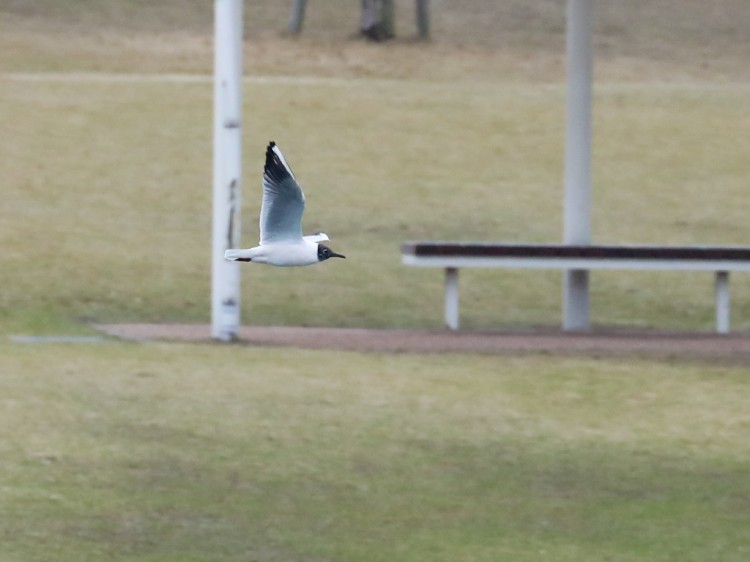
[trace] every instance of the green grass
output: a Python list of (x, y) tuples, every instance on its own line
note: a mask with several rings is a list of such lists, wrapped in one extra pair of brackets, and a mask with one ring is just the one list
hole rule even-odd
[(3, 562), (34, 560), (309, 560), (408, 561), (499, 560), (744, 560), (748, 557), (750, 504), (747, 383), (746, 369), (640, 361), (355, 354), (197, 345), (142, 345), (110, 343), (94, 346), (0, 344), (4, 358), (0, 392), (0, 513)]
[[(750, 465), (747, 369), (704, 364), (543, 357), (361, 354), (177, 344), (24, 345), (7, 340), (9, 334), (85, 334), (91, 321), (208, 321), (211, 176), (211, 88), (209, 83), (24, 80), (0, 77), (0, 184), (3, 196), (0, 268), (0, 562), (53, 561), (497, 561), (746, 561), (749, 555)], [(243, 268), (244, 323), (433, 328), (441, 325), (441, 274), (400, 266), (399, 243), (410, 238), (557, 242), (561, 239), (564, 90), (562, 3), (490, 2), (481, 0), (435, 7), (435, 40), (425, 45), (402, 39), (383, 48), (347, 39), (357, 22), (353, 2), (311, 3), (304, 37), (293, 42), (279, 37), (290, 7), (281, 1), (248, 4), (247, 74), (331, 77), (330, 81), (279, 84), (254, 81), (245, 85), (243, 241), (255, 241), (263, 149), (270, 138), (280, 142), (308, 194), (307, 231), (325, 229), (348, 260), (299, 270)], [(594, 239), (599, 242), (747, 244), (748, 42), (745, 0), (728, 0), (716, 6), (681, 0), (624, 8), (625, 3), (601, 4), (597, 22)], [(210, 6), (203, 1), (0, 0), (0, 66), (4, 72), (211, 72)], [(691, 330), (712, 328), (712, 280), (708, 274), (595, 273), (592, 296), (595, 323)], [(469, 330), (558, 325), (560, 311), (560, 272), (462, 271), (462, 322)], [(750, 328), (750, 279), (733, 277), (733, 328)], [(399, 16), (399, 36), (409, 34), (405, 3)]]
[[(494, 84), (353, 80), (298, 84), (250, 83), (246, 85), (243, 212), (243, 242), (250, 246), (257, 238), (262, 156), (266, 141), (274, 138), (283, 148), (308, 194), (305, 230), (325, 230), (349, 260), (298, 271), (248, 266), (242, 269), (245, 323), (396, 327), (440, 326), (441, 272), (410, 269), (400, 265), (399, 244), (408, 239), (492, 240), (555, 242), (561, 240), (564, 89), (557, 85)], [(7, 215), (0, 230), (1, 313), (15, 330), (58, 331), (64, 321), (204, 321), (208, 319), (211, 174), (211, 88), (209, 83), (45, 82), (9, 80), (0, 94), (0, 112), (8, 134), (2, 141), (8, 164), (4, 178)], [(604, 84), (596, 95), (593, 241), (630, 243), (743, 244), (750, 238), (744, 193), (750, 172), (741, 139), (746, 137), (747, 88), (740, 85), (722, 87)], [(594, 321), (601, 324), (711, 330), (713, 319), (712, 280), (709, 274), (621, 272), (594, 275)], [(560, 312), (560, 272), (464, 271), (463, 325), (476, 329), (557, 324)], [(735, 328), (750, 327), (750, 283), (740, 274), (732, 280)]]
[[(264, 144), (272, 138), (281, 144), (308, 193), (307, 231), (325, 230), (349, 260), (298, 271), (243, 268), (244, 323), (337, 326), (440, 327), (441, 274), (400, 266), (399, 244), (408, 239), (488, 240), (558, 242), (561, 238), (564, 117), (563, 4), (489, 3), (435, 7), (432, 43), (410, 43), (407, 9), (401, 5), (399, 41), (378, 47), (348, 38), (356, 22), (356, 8), (338, 1), (310, 9), (304, 35), (298, 41), (280, 37), (290, 7), (283, 3), (249, 3), (246, 12), (246, 74), (328, 77), (333, 80), (271, 83), (256, 80), (245, 85), (243, 242), (255, 242)], [(85, 331), (85, 321), (208, 321), (211, 178), (211, 84), (96, 80), (79, 82), (19, 80), (3, 75), (0, 90), (2, 177), (5, 213), (0, 228), (0, 333)], [(646, 7), (601, 6), (597, 14), (597, 81), (595, 112), (593, 238), (595, 242), (748, 244), (746, 192), (750, 171), (747, 161), (747, 42), (731, 40), (745, 35), (744, 0), (727, 0), (718, 10), (698, 2), (662, 3)], [(41, 1), (34, 3), (0, 0), (0, 66), (10, 72), (83, 71), (206, 74), (212, 69), (211, 7), (202, 2)], [(708, 274), (621, 272), (593, 274), (593, 319), (596, 324), (710, 330), (713, 323), (712, 280)], [(557, 325), (560, 313), (560, 272), (464, 271), (461, 322), (469, 330)], [(732, 281), (735, 329), (750, 327), (750, 281), (738, 274)]]

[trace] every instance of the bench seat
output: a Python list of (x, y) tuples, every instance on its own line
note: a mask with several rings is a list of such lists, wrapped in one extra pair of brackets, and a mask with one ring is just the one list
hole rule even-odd
[(448, 327), (455, 330), (459, 328), (459, 303), (458, 270), (465, 267), (555, 269), (585, 271), (596, 269), (671, 270), (715, 271), (716, 325), (718, 333), (729, 333), (730, 306), (729, 301), (729, 280), (728, 275), (730, 271), (750, 271), (750, 247), (740, 246), (575, 245), (559, 244), (533, 244), (425, 241), (421, 242), (406, 242), (401, 246), (402, 260), (405, 265), (421, 267), (440, 267), (445, 269), (445, 320)]

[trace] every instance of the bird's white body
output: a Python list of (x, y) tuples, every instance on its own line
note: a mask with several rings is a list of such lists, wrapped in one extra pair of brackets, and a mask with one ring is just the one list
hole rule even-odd
[(282, 267), (311, 265), (318, 262), (318, 243), (305, 238), (296, 243), (282, 242), (264, 244), (249, 249), (229, 250), (225, 251), (225, 258), (238, 261), (248, 261)]
[(301, 221), (305, 205), (305, 197), (282, 153), (275, 143), (271, 142), (267, 147), (263, 178), (263, 197), (260, 218), (260, 240), (258, 246), (247, 249), (229, 249), (225, 251), (225, 259), (235, 261), (244, 261), (283, 267), (311, 265), (332, 257), (343, 257), (321, 243), (330, 239), (323, 232), (303, 237)]

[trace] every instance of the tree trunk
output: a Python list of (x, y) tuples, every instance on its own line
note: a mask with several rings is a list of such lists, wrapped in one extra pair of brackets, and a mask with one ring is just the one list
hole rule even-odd
[(383, 32), (386, 39), (389, 39), (395, 37), (395, 4), (394, 0), (381, 0), (382, 4), (382, 18)]
[(425, 40), (430, 38), (430, 19), (429, 0), (416, 0), (416, 18), (418, 34), (419, 38)]
[(296, 35), (300, 33), (302, 29), (305, 15), (305, 11), (307, 0), (293, 0), (293, 5), (292, 14), (288, 26), (289, 33)]
[(383, 41), (395, 37), (395, 9), (394, 0), (361, 0), (361, 33), (368, 38), (375, 41)]

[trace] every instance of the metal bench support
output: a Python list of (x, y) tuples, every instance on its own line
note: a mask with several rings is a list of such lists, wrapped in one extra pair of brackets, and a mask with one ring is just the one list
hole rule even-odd
[(589, 270), (569, 270), (564, 272), (563, 307), (563, 329), (566, 331), (581, 331), (590, 329)]
[(459, 326), (459, 272), (458, 268), (447, 267), (445, 271), (445, 323), (448, 328), (452, 330), (458, 330)]
[(562, 269), (565, 273), (563, 324), (565, 330), (590, 330), (589, 317), (590, 304), (588, 292), (589, 272), (596, 270), (632, 270), (709, 271), (715, 274), (715, 329), (718, 334), (730, 333), (730, 298), (729, 275), (731, 271), (750, 272), (750, 246), (666, 246), (644, 245), (536, 244), (428, 241), (424, 242), (407, 242), (402, 245), (402, 260), (405, 265), (424, 267), (439, 267), (445, 271), (445, 325), (452, 330), (459, 330), (459, 268), (497, 268)]
[(716, 332), (722, 334), (727, 334), (730, 330), (730, 303), (729, 280), (729, 271), (717, 271), (715, 275), (715, 295), (716, 317)]

